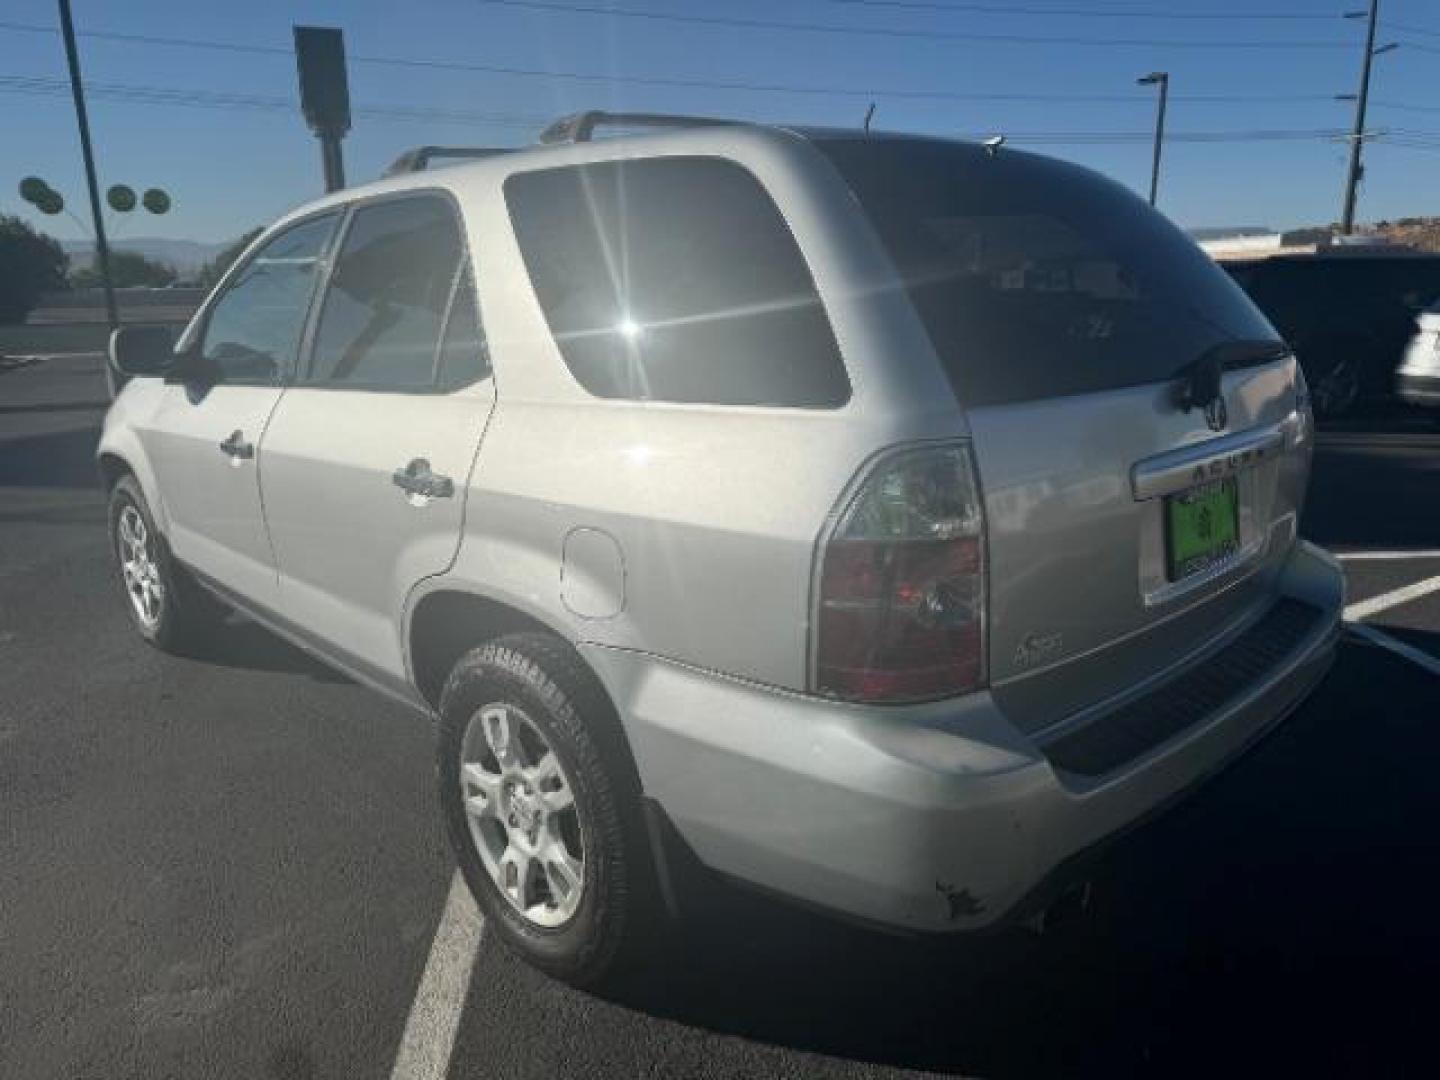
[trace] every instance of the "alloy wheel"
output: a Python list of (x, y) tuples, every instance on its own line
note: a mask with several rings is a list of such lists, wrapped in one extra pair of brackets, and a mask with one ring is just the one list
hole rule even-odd
[(160, 623), (164, 600), (164, 588), (154, 550), (154, 539), (149, 533), (143, 517), (134, 505), (126, 505), (120, 514), (117, 525), (117, 537), (122, 576), (131, 605), (142, 626), (152, 631)]
[(486, 872), (510, 905), (530, 923), (546, 929), (561, 926), (575, 914), (584, 892), (584, 835), (570, 780), (552, 747), (531, 719), (517, 705), (493, 702), (480, 708), (468, 722), (462, 740), (460, 770), (461, 794), (471, 835)]

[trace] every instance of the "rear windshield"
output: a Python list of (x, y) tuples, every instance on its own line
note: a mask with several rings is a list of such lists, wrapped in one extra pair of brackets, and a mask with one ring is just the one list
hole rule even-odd
[(1261, 355), (1274, 356), (1275, 332), (1245, 294), (1187, 236), (1123, 187), (1081, 167), (1005, 149), (991, 155), (977, 146), (924, 140), (842, 139), (816, 143), (838, 168), (878, 230), (963, 404), (997, 404), (1097, 391), (1169, 379), (1200, 356), (1229, 341), (1267, 343)]

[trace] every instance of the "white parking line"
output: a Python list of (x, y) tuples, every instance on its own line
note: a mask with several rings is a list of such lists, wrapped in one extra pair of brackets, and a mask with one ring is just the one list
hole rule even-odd
[(1420, 549), (1418, 550), (1369, 551), (1332, 552), (1333, 556), (1340, 561), (1395, 561), (1413, 559), (1440, 559), (1440, 549)]
[(1434, 576), (1349, 605), (1344, 609), (1344, 620), (1352, 622), (1357, 622), (1388, 608), (1419, 598), (1440, 589), (1440, 576)]
[(446, 1076), (474, 964), (482, 938), (484, 922), (459, 871), (453, 876), (446, 902), (402, 1037), (390, 1080), (442, 1080)]
[(31, 363), (53, 360), (84, 359), (95, 359), (105, 357), (106, 353), (102, 351), (91, 350), (87, 351), (64, 353), (31, 353), (14, 355), (12, 359), (24, 361)]
[(1373, 627), (1362, 623), (1353, 623), (1346, 627), (1348, 631), (1374, 644), (1413, 662), (1433, 674), (1440, 676), (1440, 660), (1429, 654)]

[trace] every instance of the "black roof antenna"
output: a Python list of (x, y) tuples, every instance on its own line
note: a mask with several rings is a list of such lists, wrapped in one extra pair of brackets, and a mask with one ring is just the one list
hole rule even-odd
[(1004, 145), (1006, 138), (1004, 135), (996, 135), (983, 140), (982, 144), (987, 155), (992, 158), (996, 156), (1000, 148)]
[(876, 103), (872, 101), (869, 105), (864, 118), (863, 127), (864, 133), (868, 135), (870, 132), (872, 118), (876, 110)]

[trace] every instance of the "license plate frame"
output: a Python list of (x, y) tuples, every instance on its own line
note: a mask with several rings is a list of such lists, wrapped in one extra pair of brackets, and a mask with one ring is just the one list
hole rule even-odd
[(1171, 582), (1179, 582), (1198, 575), (1232, 558), (1239, 551), (1239, 486), (1237, 477), (1229, 476), (1197, 485), (1165, 497), (1163, 511), (1165, 530), (1165, 555), (1167, 579)]

